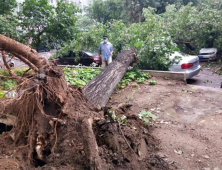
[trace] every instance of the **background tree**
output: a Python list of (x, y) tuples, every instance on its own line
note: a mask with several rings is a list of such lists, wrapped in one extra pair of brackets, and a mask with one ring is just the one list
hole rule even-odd
[(189, 4), (178, 9), (173, 5), (167, 7), (167, 11), (162, 15), (165, 20), (165, 25), (171, 36), (174, 40), (179, 46), (182, 51), (187, 50), (188, 52), (193, 51), (194, 54), (199, 52), (199, 49), (205, 47), (215, 47), (219, 49), (221, 48), (221, 42), (222, 44), (221, 37), (221, 29), (222, 27), (221, 22), (221, 18), (222, 14), (218, 7), (220, 3), (217, 4), (209, 3), (208, 4), (204, 3), (199, 6), (193, 6)]
[(98, 0), (94, 0), (87, 9), (89, 12), (88, 16), (94, 19), (98, 22), (103, 23), (105, 23), (113, 19), (117, 20), (121, 20), (125, 22), (125, 23), (128, 22), (129, 19), (127, 15), (126, 14), (126, 10), (124, 6), (124, 1), (118, 0), (103, 0), (105, 1)]
[(14, 10), (17, 4), (16, 5), (16, 0), (3, 0), (1, 1), (0, 2), (0, 34), (3, 34), (18, 40), (19, 35), (17, 29), (14, 28), (16, 28), (18, 23), (16, 19), (16, 17), (13, 13)]
[(143, 14), (143, 9), (146, 8), (151, 7), (156, 9), (155, 12), (159, 14), (165, 12), (166, 6), (170, 4), (186, 5), (190, 2), (192, 2), (194, 6), (198, 4), (198, 0), (164, 0), (166, 1), (158, 0), (121, 0), (123, 1), (117, 0), (113, 1), (109, 0), (99, 1), (101, 0), (94, 0), (88, 8), (87, 8), (89, 12), (89, 16), (99, 22), (104, 23), (113, 19), (117, 20), (121, 20), (125, 23), (132, 23), (141, 22), (143, 21), (142, 12)]
[(46, 30), (48, 29), (50, 25), (50, 21), (54, 14), (53, 7), (48, 4), (48, 0), (38, 0), (40, 1), (32, 0), (25, 0), (22, 5), (23, 9), (22, 11), (18, 13), (18, 17), (21, 22), (20, 25), (23, 31), (23, 35), (24, 39), (28, 39), (33, 38), (33, 40), (32, 44), (34, 48), (39, 48), (40, 44), (44, 44), (44, 41), (47, 36), (46, 34)]
[(12, 14), (13, 11), (16, 6), (17, 5), (16, 0), (1, 0), (0, 3), (0, 15), (7, 15)]
[(61, 0), (61, 1), (57, 3), (57, 7), (55, 9), (55, 13), (50, 20), (50, 24), (48, 29), (46, 31), (49, 41), (49, 44), (55, 43), (61, 45), (74, 39), (75, 38), (78, 31), (75, 24), (76, 24), (77, 20), (77, 13), (81, 12), (81, 10), (71, 3), (66, 3), (66, 1), (65, 0)]
[(82, 15), (84, 16), (80, 15), (82, 16), (78, 16), (78, 19), (76, 23), (76, 28), (79, 30), (84, 31), (88, 31), (89, 27), (94, 25), (95, 23), (96, 25), (96, 21), (87, 15)]
[(59, 43), (61, 44), (68, 41), (73, 39), (75, 35), (76, 30), (74, 26), (77, 19), (75, 13), (80, 12), (78, 8), (72, 4), (67, 3), (63, 0), (57, 3), (57, 7), (55, 9), (53, 6), (49, 5), (48, 0), (38, 0), (40, 1), (32, 0), (26, 0), (22, 5), (23, 9), (18, 15), (20, 22), (21, 20), (20, 26), (22, 27), (24, 39), (28, 39), (33, 38), (32, 46), (38, 50), (41, 45), (43, 45), (49, 48), (53, 45)]

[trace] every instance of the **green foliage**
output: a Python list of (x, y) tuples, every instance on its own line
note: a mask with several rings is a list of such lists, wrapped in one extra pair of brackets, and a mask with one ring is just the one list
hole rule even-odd
[(62, 0), (58, 2), (56, 7), (50, 6), (48, 0), (25, 0), (22, 4), (23, 10), (17, 14), (20, 21), (20, 26), (22, 27), (23, 35), (24, 39), (28, 39), (32, 37), (33, 41), (31, 45), (35, 48), (41, 46), (39, 45), (43, 45), (50, 48), (56, 44), (62, 44), (69, 41), (73, 39), (77, 31), (75, 27), (75, 23), (77, 20), (76, 14), (81, 11), (72, 3), (66, 3), (66, 1)]
[[(18, 76), (20, 76), (24, 74), (24, 72), (28, 69), (26, 68), (16, 68), (12, 69), (12, 71), (13, 72)], [(0, 69), (0, 75), (6, 76), (10, 76), (10, 75), (8, 71), (2, 69), (1, 71)], [(33, 73), (32, 70), (28, 70), (30, 71), (26, 72), (26, 74), (32, 74)]]
[(78, 19), (76, 23), (76, 27), (78, 30), (85, 31), (87, 32), (89, 28), (90, 27), (94, 25), (96, 23), (95, 20), (86, 15), (81, 16), (83, 15), (79, 16), (78, 15)]
[(168, 70), (169, 67), (172, 63), (166, 55), (167, 53), (171, 53), (174, 51), (178, 50), (176, 44), (174, 44), (169, 33), (164, 25), (164, 21), (159, 15), (155, 14), (155, 13), (154, 9), (150, 8), (148, 9), (144, 9), (144, 13), (143, 13), (145, 20), (143, 23), (137, 24), (132, 24), (129, 28), (128, 32), (129, 36), (129, 47), (136, 46), (138, 50), (139, 60), (138, 66), (142, 69)]
[(85, 86), (91, 79), (100, 73), (100, 70), (92, 69), (76, 68), (71, 69), (69, 68), (63, 68), (66, 80), (68, 83), (74, 85), (78, 86), (82, 87), (80, 86)]
[[(84, 86), (93, 78), (101, 72), (101, 70), (94, 69), (78, 68), (63, 68), (66, 80), (69, 84), (80, 86)], [(144, 73), (140, 71), (130, 71), (126, 73), (124, 77), (118, 85), (117, 89), (118, 88), (125, 88), (126, 86), (129, 82), (142, 83), (147, 79), (150, 78), (150, 75), (146, 73)]]
[(123, 22), (114, 20), (105, 24), (97, 23), (89, 28), (88, 32), (83, 32), (79, 33), (75, 40), (69, 45), (60, 50), (57, 55), (60, 55), (66, 53), (71, 49), (74, 49), (74, 51), (78, 51), (82, 49), (97, 50), (104, 34), (108, 35), (109, 41), (113, 44), (114, 48), (114, 58), (116, 57), (117, 53), (124, 49), (128, 49), (131, 47), (137, 47), (139, 59), (138, 66), (141, 69), (146, 69), (167, 70), (172, 63), (166, 55), (166, 53), (170, 53), (178, 49), (173, 42), (169, 33), (165, 27), (163, 18), (154, 13), (154, 9), (144, 9), (144, 16), (146, 19), (143, 23), (139, 23), (131, 24), (128, 28)]
[(9, 72), (6, 71), (2, 69), (0, 71), (0, 75), (6, 76), (10, 76)]
[(12, 37), (15, 39), (18, 39), (19, 35), (18, 31), (15, 29), (17, 25), (18, 24), (16, 19), (12, 16), (11, 15), (3, 16), (0, 15), (0, 34), (3, 34), (7, 36)]
[(157, 84), (155, 80), (150, 80), (149, 83), (149, 85), (156, 85)]
[(88, 31), (84, 31), (80, 32), (76, 35), (75, 40), (66, 45), (57, 52), (54, 56), (61, 56), (68, 53), (69, 50), (79, 51), (85, 49), (94, 51), (98, 51), (99, 45), (102, 41), (102, 38), (104, 34), (108, 35), (109, 38), (108, 38), (111, 43), (112, 43), (115, 50), (114, 51), (113, 57), (115, 58), (116, 54), (120, 51), (119, 46), (121, 44), (125, 44), (127, 41), (126, 37), (127, 33), (126, 30), (127, 32), (126, 26), (120, 21), (112, 20), (114, 21), (105, 24), (97, 23), (88, 28)]
[(153, 1), (147, 0), (102, 0), (104, 1), (98, 0), (94, 0), (87, 9), (89, 12), (89, 16), (97, 21), (101, 23), (104, 23), (109, 22), (114, 19), (116, 20), (120, 20), (127, 24), (132, 23), (142, 22), (144, 20), (142, 16), (143, 9), (146, 8), (150, 7), (155, 8), (155, 13), (159, 14), (165, 12), (165, 9), (167, 5), (172, 4), (178, 4), (187, 5), (189, 1), (190, 2), (191, 2), (195, 5), (197, 5), (198, 0), (164, 0), (166, 1), (158, 0)]
[(108, 109), (105, 116), (107, 122), (115, 122), (119, 123), (119, 124), (124, 126), (125, 124), (126, 126), (127, 121), (127, 117), (124, 115), (116, 115), (116, 111), (112, 109)]
[(19, 34), (17, 30), (15, 29), (18, 24), (16, 17), (13, 14), (13, 10), (15, 9), (16, 5), (16, 0), (1, 0), (0, 3), (0, 34), (4, 34), (5, 35), (13, 38), (17, 40), (18, 40)]
[(9, 90), (10, 90), (17, 85), (17, 82), (13, 80), (4, 80), (2, 81), (1, 79), (0, 84), (0, 89)]
[(0, 15), (11, 15), (13, 11), (16, 6), (16, 0), (1, 0), (0, 3)]
[(50, 24), (49, 27), (46, 32), (50, 38), (49, 41), (49, 43), (54, 44), (59, 44), (61, 45), (65, 43), (66, 42), (70, 42), (68, 41), (73, 40), (78, 32), (76, 27), (75, 26), (75, 25), (77, 21), (77, 16), (76, 14), (81, 11), (80, 9), (76, 7), (73, 3), (66, 3), (66, 1), (64, 0), (62, 0), (57, 3), (57, 7), (55, 9), (55, 13), (50, 20)]
[(117, 88), (122, 89), (126, 87), (129, 83), (134, 81), (135, 82), (131, 85), (134, 87), (137, 87), (137, 83), (143, 83), (152, 76), (149, 75), (149, 74), (143, 72), (136, 70), (138, 71), (131, 71), (127, 72), (123, 78), (118, 85)]
[[(87, 32), (83, 32), (79, 33), (75, 40), (66, 49), (73, 49), (77, 51), (81, 49), (86, 49), (97, 50), (103, 34), (107, 34), (111, 43), (114, 45), (114, 58), (120, 50), (128, 49), (131, 47), (136, 47), (138, 51), (137, 54), (139, 58), (137, 65), (140, 69), (162, 70), (166, 70), (176, 61), (172, 60), (169, 60), (169, 54), (175, 51), (183, 51), (197, 55), (201, 47), (215, 47), (220, 49), (222, 42), (222, 23), (221, 2), (215, 2), (217, 5), (210, 1), (198, 5), (197, 1), (193, 1), (197, 7), (187, 1), (182, 1), (178, 0), (176, 5), (168, 5), (165, 13), (159, 14), (156, 13), (155, 8), (151, 8), (143, 9), (143, 14), (144, 20), (140, 23), (136, 23), (132, 24), (127, 27), (123, 22), (119, 21), (113, 20), (104, 24), (96, 23), (89, 28)], [(179, 4), (181, 4), (188, 4), (185, 6)], [(174, 3), (172, 1), (168, 3)]]
[(5, 94), (5, 92), (1, 90), (0, 91), (0, 98), (3, 98)]
[[(14, 80), (7, 79), (1, 78), (0, 79), (0, 91), (1, 89), (4, 90), (10, 90), (14, 88), (14, 87), (18, 85), (16, 81)], [(16, 68), (12, 70), (17, 76), (22, 76), (27, 69), (28, 68)], [(9, 72), (4, 70), (0, 70), (0, 75), (6, 76), (10, 76)], [(25, 73), (27, 74), (32, 74), (32, 70), (31, 70), (27, 72)]]
[(157, 116), (153, 114), (151, 113), (153, 112), (147, 111), (142, 111), (138, 114), (139, 118), (140, 119), (145, 123), (150, 124), (150, 118), (152, 120), (156, 120), (157, 118)]
[[(222, 25), (222, 15), (220, 7), (222, 3), (218, 1), (212, 2), (214, 1), (209, 1), (206, 3), (202, 3), (197, 6), (192, 6), (192, 3), (185, 6), (182, 6), (179, 8), (174, 5), (168, 6), (166, 12), (161, 16), (164, 18), (166, 27), (174, 41), (178, 43), (181, 50), (189, 52), (192, 50), (194, 54), (198, 54), (200, 49), (204, 47), (215, 47), (219, 49), (221, 48), (222, 40), (222, 35), (221, 31)], [(189, 44), (190, 46), (185, 45)], [(193, 48), (189, 47), (192, 46)]]
[(126, 14), (126, 12), (124, 6), (124, 1), (120, 0), (102, 0), (104, 1), (98, 0), (94, 0), (90, 5), (87, 9), (89, 11), (89, 15), (88, 16), (92, 18), (101, 23), (105, 23), (110, 21), (114, 19), (117, 20), (123, 20), (127, 22), (128, 22), (128, 17)]

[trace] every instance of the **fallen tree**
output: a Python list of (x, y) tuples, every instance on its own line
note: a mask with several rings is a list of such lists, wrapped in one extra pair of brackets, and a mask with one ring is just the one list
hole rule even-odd
[[(18, 97), (10, 99), (4, 99), (0, 100), (0, 115), (6, 115), (8, 119), (11, 116), (16, 119), (13, 123), (13, 130), (0, 135), (0, 140), (1, 154), (10, 155), (17, 159), (16, 164), (23, 168), (42, 167), (52, 167), (60, 169), (92, 169), (99, 169), (97, 170), (121, 168), (126, 169), (168, 169), (168, 165), (158, 157), (151, 154), (154, 150), (156, 144), (151, 142), (155, 141), (148, 133), (144, 133), (145, 125), (134, 117), (128, 117), (129, 125), (123, 128), (117, 120), (110, 123), (104, 118), (104, 111), (99, 112), (95, 112), (93, 107), (88, 102), (97, 106), (105, 106), (111, 94), (118, 82), (125, 73), (128, 66), (134, 61), (135, 53), (134, 49), (124, 52), (118, 56), (116, 61), (106, 69), (84, 88), (84, 94), (81, 88), (67, 85), (62, 70), (53, 63), (48, 62), (35, 51), (28, 47), (4, 36), (0, 34), (0, 49), (11, 53), (26, 63), (31, 68), (35, 71), (35, 74), (22, 82), (17, 88)], [(138, 129), (136, 132), (133, 127)], [(127, 115), (127, 108), (125, 112)]]
[(90, 102), (97, 106), (101, 107), (105, 107), (111, 95), (117, 86), (118, 84), (125, 74), (130, 64), (132, 64), (135, 60), (136, 54), (136, 52), (135, 48), (128, 51), (125, 51), (119, 54), (113, 62), (104, 70), (97, 76), (90, 81), (84, 88), (84, 95), (88, 100)]

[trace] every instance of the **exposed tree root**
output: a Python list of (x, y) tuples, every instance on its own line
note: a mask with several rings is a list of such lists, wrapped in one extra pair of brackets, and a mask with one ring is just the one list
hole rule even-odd
[(82, 131), (84, 142), (85, 149), (84, 149), (88, 159), (89, 159), (90, 167), (92, 169), (99, 170), (103, 170), (105, 167), (102, 166), (101, 158), (99, 156), (99, 152), (98, 147), (94, 133), (92, 128), (93, 126), (93, 119), (91, 118), (82, 120)]
[[(118, 123), (110, 123), (105, 120), (103, 112), (97, 113), (92, 110), (84, 99), (81, 89), (73, 86), (67, 86), (62, 73), (60, 75), (60, 69), (55, 67), (51, 69), (39, 69), (38, 74), (18, 87), (18, 96), (10, 101), (7, 105), (0, 105), (3, 112), (17, 117), (13, 130), (5, 134), (7, 140), (13, 140), (13, 144), (10, 147), (14, 144), (13, 151), (13, 155), (26, 162), (25, 167), (34, 167), (38, 166), (51, 167), (66, 169), (73, 167), (78, 170), (87, 169), (103, 170), (104, 169), (151, 169), (166, 170), (169, 168), (165, 165), (160, 165), (161, 161), (156, 164), (150, 154), (154, 152), (156, 147), (153, 138), (148, 135), (147, 130), (137, 119), (128, 119), (127, 126), (122, 126)], [(130, 104), (124, 104), (114, 109), (117, 115), (122, 114), (127, 112), (131, 106)]]

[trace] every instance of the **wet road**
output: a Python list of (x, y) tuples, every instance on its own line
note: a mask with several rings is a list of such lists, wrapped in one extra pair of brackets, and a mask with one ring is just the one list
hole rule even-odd
[(209, 68), (203, 67), (202, 68), (202, 69), (199, 75), (196, 76), (191, 79), (187, 80), (187, 82), (188, 84), (201, 86), (217, 88), (221, 88), (222, 78), (222, 76), (219, 75), (212, 72)]

